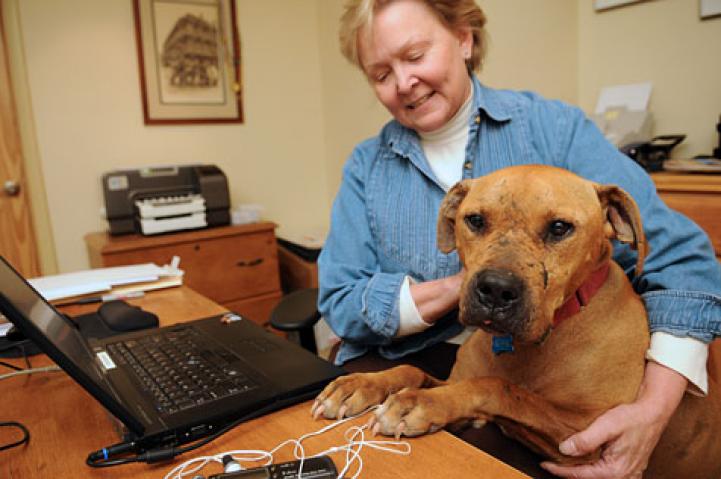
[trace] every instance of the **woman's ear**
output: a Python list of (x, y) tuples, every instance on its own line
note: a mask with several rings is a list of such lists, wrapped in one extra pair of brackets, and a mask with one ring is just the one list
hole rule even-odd
[(473, 37), (471, 29), (468, 27), (462, 27), (456, 31), (456, 35), (459, 40), (459, 47), (465, 60), (471, 58), (473, 47)]
[(456, 247), (455, 236), (455, 226), (457, 210), (469, 190), (473, 180), (468, 179), (457, 183), (448, 191), (440, 206), (437, 227), (437, 244), (440, 251), (447, 254), (453, 251)]

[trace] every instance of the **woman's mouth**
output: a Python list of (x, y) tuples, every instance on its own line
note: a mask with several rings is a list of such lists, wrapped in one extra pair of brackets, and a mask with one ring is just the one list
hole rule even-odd
[(406, 108), (413, 110), (418, 108), (426, 102), (435, 92), (431, 92), (425, 95), (424, 95), (418, 99), (406, 105)]

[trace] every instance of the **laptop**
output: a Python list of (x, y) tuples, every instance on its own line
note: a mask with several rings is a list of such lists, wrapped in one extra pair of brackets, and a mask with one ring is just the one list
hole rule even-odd
[(159, 447), (176, 446), (202, 439), (235, 422), (252, 418), (314, 397), (329, 382), (345, 372), (294, 344), (266, 331), (258, 325), (235, 314), (220, 315), (164, 327), (126, 333), (102, 339), (84, 337), (72, 319), (60, 313), (43, 298), (4, 258), (0, 255), (0, 312), (127, 428), (126, 441), (134, 441), (137, 451), (144, 451)]

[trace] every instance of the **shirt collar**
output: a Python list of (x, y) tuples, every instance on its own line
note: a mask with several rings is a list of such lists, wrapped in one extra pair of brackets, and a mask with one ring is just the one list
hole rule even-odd
[(472, 74), (472, 78), (474, 89), (474, 111), (482, 111), (490, 118), (498, 122), (504, 122), (512, 119), (513, 110), (511, 106), (504, 102), (499, 91), (483, 86), (476, 76)]

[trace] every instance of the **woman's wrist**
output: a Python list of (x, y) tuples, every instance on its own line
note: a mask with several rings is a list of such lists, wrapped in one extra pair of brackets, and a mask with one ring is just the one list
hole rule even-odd
[(686, 390), (689, 381), (682, 375), (674, 370), (653, 361), (647, 362), (643, 381), (636, 401), (643, 404), (651, 409), (659, 417), (667, 421), (673, 414), (681, 400)]

